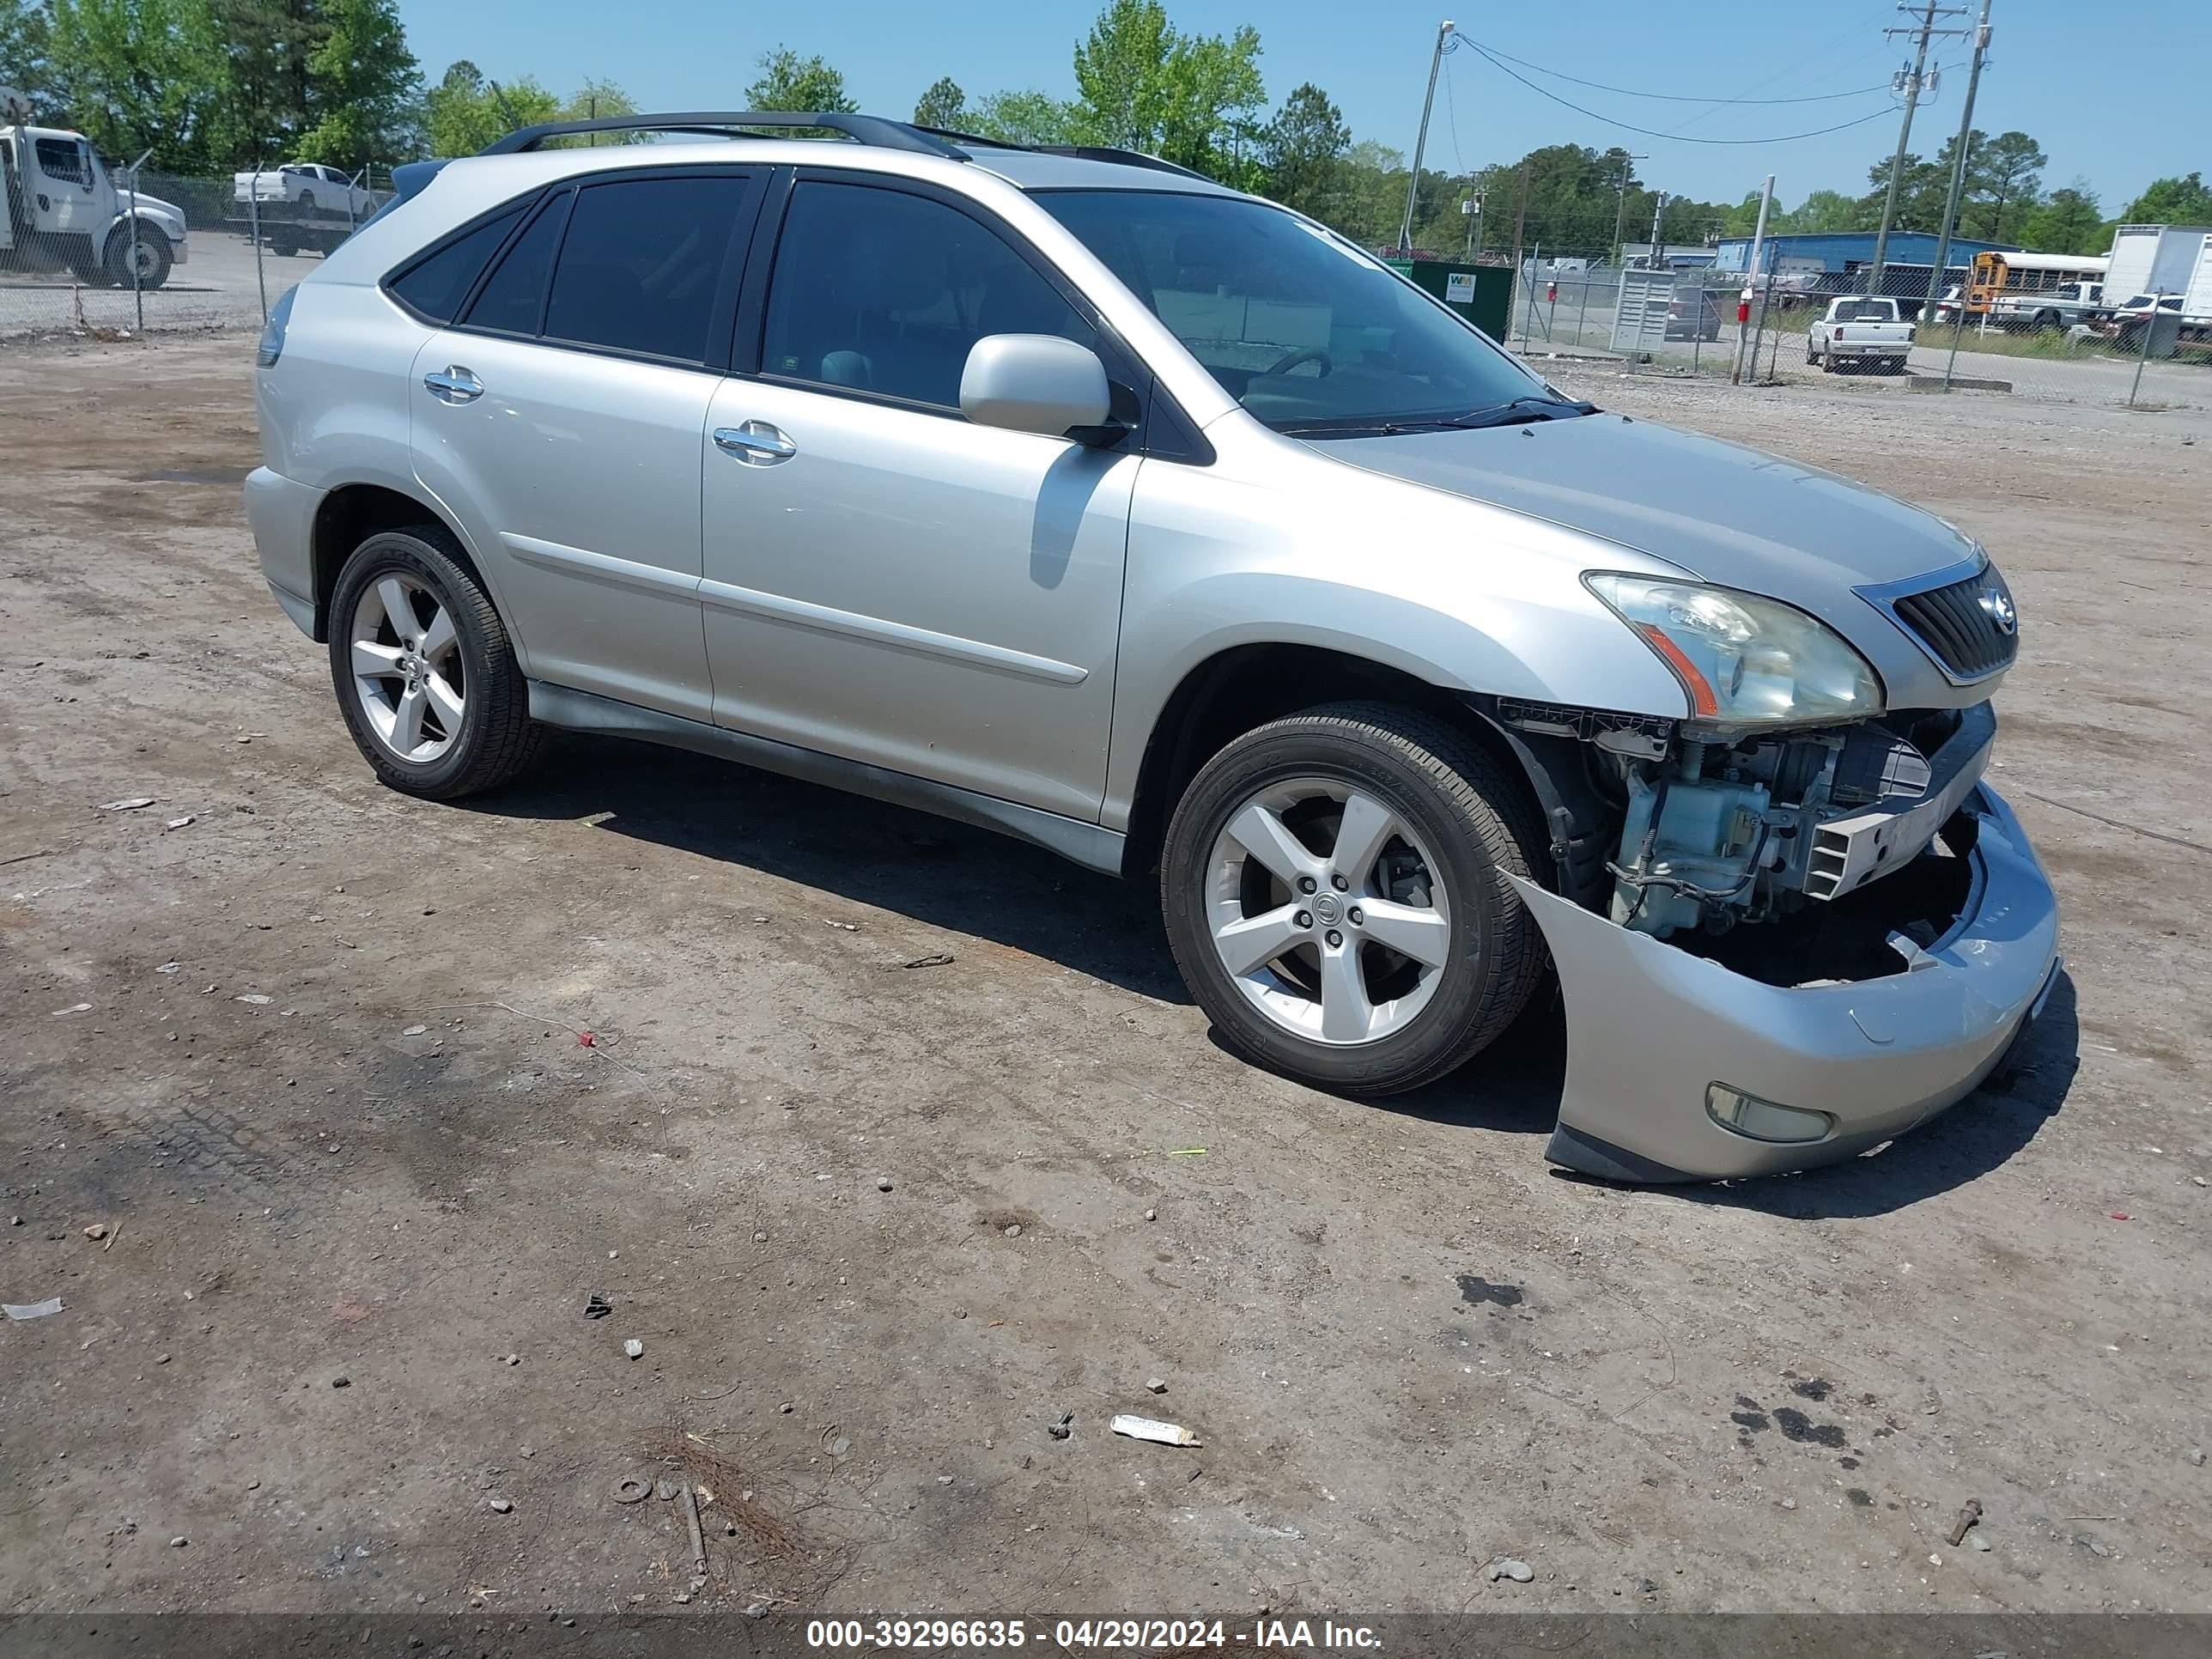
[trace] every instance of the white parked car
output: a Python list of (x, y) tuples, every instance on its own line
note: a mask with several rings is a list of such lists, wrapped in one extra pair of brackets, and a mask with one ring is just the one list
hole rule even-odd
[(374, 210), (379, 198), (371, 191), (352, 183), (352, 177), (336, 167), (296, 161), (270, 170), (237, 173), (234, 176), (234, 199), (240, 204), (288, 204), (304, 216), (324, 214), (363, 220)]
[(1809, 327), (1807, 338), (1807, 362), (1831, 373), (1842, 362), (1871, 362), (1885, 373), (1902, 372), (1912, 342), (1912, 325), (1902, 319), (1897, 300), (1883, 296), (1845, 297), (1833, 301), (1822, 318)]

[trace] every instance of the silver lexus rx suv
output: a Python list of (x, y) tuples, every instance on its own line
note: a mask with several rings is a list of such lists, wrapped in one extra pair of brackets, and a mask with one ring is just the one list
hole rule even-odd
[[(1127, 151), (1024, 149), (855, 115), (663, 115), (526, 130), (463, 161), (403, 169), (399, 197), (279, 302), (261, 345), (257, 400), (264, 453), (246, 501), (274, 598), (328, 655), (338, 706), (366, 761), (391, 787), (434, 800), (498, 787), (527, 768), (550, 729), (623, 734), (813, 779), (1029, 838), (1098, 871), (1158, 877), (1169, 941), (1194, 997), (1237, 1049), (1314, 1086), (1373, 1096), (1420, 1086), (1472, 1061), (1557, 977), (1570, 1051), (1553, 1161), (1617, 1180), (1727, 1177), (1810, 1165), (1886, 1141), (1969, 1094), (2037, 1011), (2058, 975), (2055, 899), (2013, 815), (1982, 780), (2020, 623), (1984, 549), (1939, 520), (1836, 477), (1574, 402), (1364, 251), (1300, 215)], [(584, 148), (576, 135), (613, 130), (657, 142)]]

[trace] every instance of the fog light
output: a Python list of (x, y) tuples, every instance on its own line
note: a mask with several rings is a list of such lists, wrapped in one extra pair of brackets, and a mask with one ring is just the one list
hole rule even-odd
[(1761, 1141), (1790, 1144), (1817, 1141), (1826, 1136), (1833, 1127), (1834, 1119), (1827, 1114), (1782, 1105), (1752, 1096), (1717, 1081), (1708, 1085), (1705, 1109), (1713, 1121), (1729, 1131)]

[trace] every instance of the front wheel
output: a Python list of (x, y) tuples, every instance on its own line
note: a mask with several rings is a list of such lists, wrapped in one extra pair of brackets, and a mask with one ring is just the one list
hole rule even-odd
[(331, 604), (329, 651), (334, 688), (355, 743), (384, 783), (407, 793), (435, 799), (454, 799), (495, 787), (517, 775), (535, 759), (545, 730), (528, 714), (526, 685), (505, 626), (479, 581), (460, 560), (443, 527), (427, 526), (372, 536), (358, 546), (341, 572)]
[(1163, 908), (1170, 945), (1190, 991), (1233, 1048), (1261, 1064), (1315, 1086), (1370, 1096), (1401, 1092), (1437, 1079), (1471, 1059), (1513, 1022), (1545, 975), (1547, 959), (1538, 929), (1508, 879), (1538, 869), (1545, 842), (1520, 781), (1459, 729), (1407, 708), (1343, 702), (1276, 720), (1237, 738), (1201, 768), (1175, 810), (1161, 861)]
[[(111, 281), (118, 287), (150, 291), (164, 285), (173, 266), (173, 254), (167, 236), (159, 230), (142, 224), (135, 239), (127, 225), (111, 235), (105, 259)], [(135, 259), (136, 280), (132, 272)]]

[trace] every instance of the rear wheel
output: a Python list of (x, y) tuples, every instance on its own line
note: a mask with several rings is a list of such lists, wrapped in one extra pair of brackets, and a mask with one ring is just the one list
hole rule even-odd
[(526, 685), (502, 622), (479, 581), (459, 559), (443, 527), (428, 526), (372, 536), (356, 550), (340, 574), (331, 608), (330, 658), (335, 690), (356, 744), (385, 783), (405, 793), (431, 799), (453, 799), (494, 788), (517, 775), (536, 758), (545, 731), (528, 715)]
[(297, 206), (300, 212), (304, 215), (312, 216), (316, 210), (316, 199), (312, 191), (302, 191), (297, 201)]
[(1540, 934), (1506, 875), (1528, 875), (1546, 845), (1520, 783), (1461, 731), (1415, 710), (1380, 703), (1325, 706), (1259, 727), (1232, 742), (1200, 770), (1173, 813), (1162, 860), (1163, 906), (1170, 944), (1190, 991), (1232, 1046), (1259, 1063), (1315, 1086), (1377, 1096), (1413, 1089), (1454, 1070), (1492, 1042), (1523, 1008), (1547, 970)]

